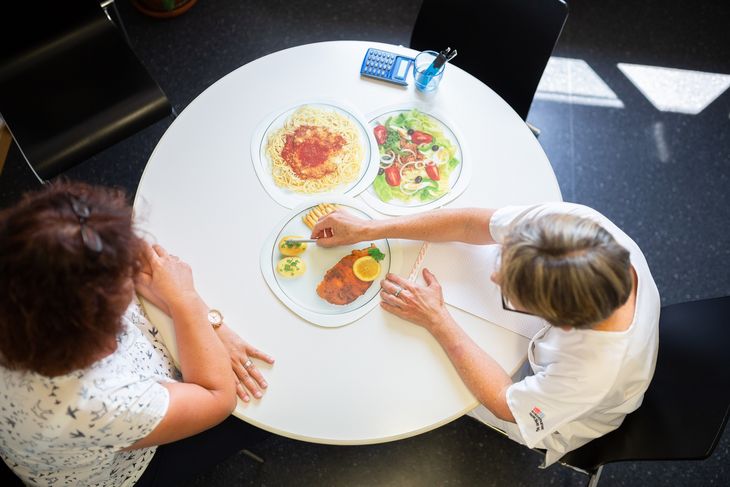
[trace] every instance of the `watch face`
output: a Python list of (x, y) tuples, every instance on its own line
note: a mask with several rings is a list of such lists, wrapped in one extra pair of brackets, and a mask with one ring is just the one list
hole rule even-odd
[(210, 310), (208, 313), (208, 319), (211, 324), (220, 324), (222, 321), (222, 317), (221, 313), (217, 310)]

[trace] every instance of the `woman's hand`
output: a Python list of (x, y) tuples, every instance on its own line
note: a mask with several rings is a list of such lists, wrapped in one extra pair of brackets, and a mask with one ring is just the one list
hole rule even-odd
[(413, 283), (394, 274), (388, 274), (381, 284), (382, 308), (406, 320), (422, 326), (433, 333), (437, 327), (446, 323), (449, 313), (445, 306), (441, 287), (436, 278), (429, 270), (423, 269), (423, 275), (426, 286)]
[(158, 245), (150, 245), (145, 242), (142, 254), (142, 265), (139, 273), (134, 280), (138, 292), (169, 315), (171, 307), (177, 302), (197, 296), (193, 280), (192, 271), (189, 265), (176, 256), (170, 254), (162, 247)]
[(330, 247), (353, 244), (369, 239), (367, 233), (369, 221), (362, 219), (356, 217), (349, 212), (339, 209), (321, 218), (312, 229), (311, 238), (318, 238), (317, 245), (324, 247)]
[[(134, 278), (134, 285), (137, 293), (162, 311), (167, 315), (170, 316), (170, 310), (160, 297), (155, 294), (150, 287), (149, 284), (151, 282), (152, 270), (147, 258), (143, 255), (140, 255), (140, 261), (141, 267), (138, 274)], [(147, 248), (150, 245), (145, 242), (144, 244)]]
[(232, 368), (236, 375), (237, 379), (237, 394), (245, 403), (250, 401), (250, 394), (257, 398), (261, 398), (268, 385), (259, 369), (255, 365), (251, 359), (254, 358), (260, 359), (269, 364), (274, 364), (274, 358), (260, 351), (246, 342), (231, 329), (225, 323), (217, 329), (218, 336), (228, 351), (230, 356)]

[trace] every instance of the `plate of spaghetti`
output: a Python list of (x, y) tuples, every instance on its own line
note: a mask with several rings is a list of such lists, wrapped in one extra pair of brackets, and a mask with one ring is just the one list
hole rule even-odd
[(467, 187), (470, 178), (469, 161), (465, 162), (461, 143), (452, 124), (448, 123), (439, 115), (412, 107), (385, 109), (371, 118), (370, 126), (378, 147), (379, 168), (371, 186), (363, 195), (366, 202), (380, 212), (393, 215), (401, 215), (419, 212), (442, 206), (457, 197)]
[(260, 257), (260, 268), (265, 281), (280, 301), (296, 314), (313, 324), (324, 327), (340, 327), (355, 321), (377, 307), (379, 302), (380, 282), (388, 272), (399, 272), (401, 264), (401, 250), (399, 242), (386, 239), (364, 241), (356, 244), (331, 248), (320, 247), (314, 243), (294, 243), (291, 239), (310, 237), (312, 223), (332, 211), (347, 212), (364, 219), (375, 219), (374, 212), (361, 202), (345, 196), (328, 196), (323, 199), (312, 199), (293, 209), (277, 224), (263, 245)]
[(346, 194), (354, 196), (366, 189), (377, 173), (377, 145), (367, 129), (367, 122), (354, 110), (336, 102), (310, 102), (299, 104), (277, 113), (263, 122), (252, 138), (252, 157), (257, 176), (270, 196), (283, 206), (291, 208), (308, 199), (326, 194)]

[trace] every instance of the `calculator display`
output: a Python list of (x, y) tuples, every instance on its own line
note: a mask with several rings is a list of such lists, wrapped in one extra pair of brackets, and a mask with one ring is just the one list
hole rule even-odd
[(406, 62), (401, 59), (399, 59), (397, 64), (395, 77), (401, 79), (405, 77), (408, 65), (408, 62)]

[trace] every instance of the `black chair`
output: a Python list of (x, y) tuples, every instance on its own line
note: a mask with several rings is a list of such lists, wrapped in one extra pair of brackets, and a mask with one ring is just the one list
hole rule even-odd
[(0, 113), (27, 162), (40, 181), (49, 179), (172, 113), (172, 108), (166, 96), (133, 52), (119, 29), (108, 17), (109, 0), (100, 5), (99, 0), (75, 0), (71, 1), (9, 2), (3, 6), (0, 24)]
[(497, 93), (525, 120), (542, 74), (561, 32), (568, 13), (567, 4), (562, 0), (424, 0), (411, 37), (410, 47), (419, 51), (428, 50), (439, 51), (449, 46), (459, 52), (452, 62), (482, 81)]
[(709, 457), (718, 443), (728, 419), (730, 408), (730, 370), (726, 360), (730, 344), (730, 296), (665, 306), (661, 311), (659, 351), (655, 375), (640, 408), (626, 417), (623, 423), (618, 429), (567, 454), (559, 462), (589, 474), (588, 485), (596, 486), (603, 465), (614, 462), (630, 461), (701, 460)]
[(12, 471), (2, 459), (0, 459), (0, 484), (4, 487), (22, 487), (23, 483)]

